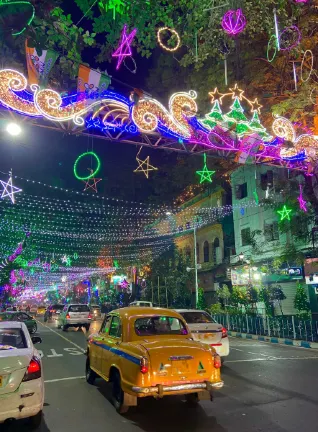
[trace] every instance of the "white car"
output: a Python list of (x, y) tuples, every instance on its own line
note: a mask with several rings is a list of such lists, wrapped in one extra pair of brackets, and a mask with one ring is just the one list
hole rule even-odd
[(4, 422), (8, 419), (29, 419), (30, 426), (37, 428), (41, 423), (44, 400), (44, 383), (41, 359), (39, 354), (33, 344), (41, 342), (41, 338), (37, 336), (30, 337), (30, 335), (25, 324), (20, 322), (5, 322), (0, 322), (0, 398), (1, 402), (0, 407), (0, 423)]
[(229, 356), (229, 340), (226, 328), (216, 322), (206, 311), (191, 309), (177, 309), (176, 311), (184, 318), (191, 332), (194, 339), (207, 344), (213, 347), (221, 358), (222, 364), (224, 361), (224, 357)]
[(63, 310), (57, 318), (57, 327), (61, 329), (66, 332), (69, 327), (84, 327), (88, 332), (92, 318), (89, 306), (86, 304), (71, 304), (65, 306)]
[(152, 302), (146, 301), (135, 301), (131, 303), (128, 305), (131, 307), (153, 307), (153, 306)]

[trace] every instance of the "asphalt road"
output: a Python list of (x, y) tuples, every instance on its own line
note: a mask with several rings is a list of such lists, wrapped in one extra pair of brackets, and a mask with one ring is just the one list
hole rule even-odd
[[(317, 409), (318, 405), (318, 350), (281, 346), (254, 341), (230, 339), (231, 353), (223, 369), (224, 388), (215, 394), (214, 402), (204, 401), (194, 408), (189, 409), (182, 400), (172, 397), (157, 401), (149, 398), (142, 400), (137, 409), (125, 416), (118, 415), (110, 402), (110, 389), (108, 384), (99, 379), (94, 386), (88, 385), (84, 379), (86, 336), (82, 331), (70, 330), (66, 333), (56, 329), (51, 323), (48, 327), (40, 324), (38, 333), (42, 336), (43, 342), (39, 347), (43, 361), (46, 391), (43, 423), (38, 432), (86, 432), (90, 430), (113, 432), (175, 432), (179, 431), (234, 432), (281, 432), (318, 431)], [(22, 421), (1, 428), (2, 431), (27, 432), (28, 428)], [(94, 323), (92, 328), (97, 330), (99, 323)]]

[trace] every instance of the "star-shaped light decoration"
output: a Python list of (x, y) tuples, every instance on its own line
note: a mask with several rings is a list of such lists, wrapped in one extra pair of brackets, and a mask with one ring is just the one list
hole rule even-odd
[(234, 87), (235, 88), (230, 88), (231, 93), (232, 97), (232, 99), (236, 99), (234, 98), (236, 97), (241, 101), (243, 97), (244, 91), (244, 90), (239, 89), (237, 83), (236, 83)]
[(67, 255), (65, 255), (61, 258), (61, 262), (63, 263), (67, 263), (68, 258)]
[(303, 198), (303, 196), (302, 185), (299, 185), (299, 189), (300, 189), (298, 198), (297, 199), (299, 203), (299, 206), (302, 211), (307, 212), (308, 208), (307, 210), (307, 203)]
[(226, 94), (223, 94), (219, 92), (217, 87), (216, 87), (213, 92), (209, 92), (209, 96), (211, 96), (211, 103), (218, 102), (221, 104), (222, 104), (222, 100), (225, 95), (226, 97)]
[(9, 197), (13, 205), (14, 203), (15, 205), (15, 198), (14, 194), (16, 194), (23, 191), (21, 190), (23, 189), (16, 188), (18, 187), (13, 186), (12, 181), (12, 172), (9, 173), (10, 176), (8, 182), (5, 182), (1, 180), (0, 181), (3, 188), (2, 194), (1, 195), (1, 199), (4, 199), (5, 197)]
[(249, 103), (251, 107), (251, 112), (257, 112), (259, 115), (261, 112), (261, 108), (264, 107), (260, 104), (259, 103), (257, 98), (256, 97), (254, 101), (249, 101)]
[(206, 181), (210, 183), (212, 183), (212, 177), (215, 173), (215, 171), (208, 170), (206, 160), (206, 155), (204, 152), (204, 165), (203, 170), (199, 171), (196, 171), (196, 174), (200, 176), (200, 184), (201, 184)]
[(125, 24), (122, 32), (118, 48), (116, 50), (112, 55), (112, 57), (118, 57), (118, 60), (116, 68), (117, 71), (120, 67), (125, 57), (129, 57), (132, 56), (131, 45), (134, 38), (137, 32), (137, 28), (133, 29), (131, 33), (127, 35), (127, 25)]
[(278, 210), (277, 212), (280, 216), (280, 221), (283, 221), (285, 219), (290, 220), (290, 214), (292, 211), (292, 209), (288, 209), (285, 204), (282, 209), (283, 210)]
[[(84, 192), (90, 189), (92, 189), (96, 194), (97, 192), (97, 184), (103, 179), (99, 178), (91, 177), (87, 180), (83, 180), (83, 181), (85, 184)], [(94, 171), (91, 169), (87, 169), (90, 171), (91, 174), (91, 176)]]
[(136, 161), (137, 161), (139, 165), (138, 166), (133, 172), (143, 172), (148, 180), (149, 176), (149, 171), (157, 171), (158, 169), (158, 168), (153, 166), (149, 163), (150, 157), (151, 156), (146, 157), (146, 159), (145, 160), (141, 160), (139, 157), (140, 152), (142, 148), (141, 146), (136, 156)]

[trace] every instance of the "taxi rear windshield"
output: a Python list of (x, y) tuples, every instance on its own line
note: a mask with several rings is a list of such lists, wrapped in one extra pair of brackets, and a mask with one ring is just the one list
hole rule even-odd
[(168, 335), (186, 335), (188, 334), (187, 330), (182, 321), (177, 318), (172, 317), (160, 316), (150, 317), (138, 318), (135, 322), (135, 331), (138, 336), (145, 336)]

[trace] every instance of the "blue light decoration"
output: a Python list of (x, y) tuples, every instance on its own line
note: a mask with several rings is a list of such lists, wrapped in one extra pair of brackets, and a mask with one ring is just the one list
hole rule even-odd
[[(276, 136), (272, 141), (267, 142), (269, 135), (261, 124), (258, 116), (261, 105), (256, 101), (250, 101), (246, 98), (252, 108), (254, 115), (250, 121), (245, 121), (246, 125), (239, 134), (230, 125), (236, 120), (221, 111), (213, 111), (214, 116), (208, 126), (203, 121), (197, 118), (198, 108), (195, 100), (197, 96), (194, 91), (174, 93), (169, 100), (169, 107), (165, 108), (160, 102), (147, 96), (141, 96), (136, 102), (114, 91), (100, 89), (89, 94), (85, 93), (60, 94), (51, 89), (41, 89), (36, 85), (31, 85), (31, 92), (27, 90), (28, 84), (27, 78), (21, 73), (12, 69), (1, 69), (0, 74), (0, 106), (22, 115), (54, 122), (68, 122), (73, 120), (74, 124), (89, 131), (96, 130), (104, 134), (114, 133), (121, 137), (120, 131), (127, 135), (145, 134), (154, 134), (165, 136), (185, 146), (190, 145), (197, 145), (202, 149), (207, 148), (211, 151), (225, 151), (240, 155), (250, 155), (250, 144), (249, 139), (252, 134), (258, 136), (259, 144), (249, 159), (253, 161), (286, 166), (290, 169), (298, 169), (309, 173), (313, 171), (310, 165), (313, 156), (318, 150), (318, 141), (312, 136), (305, 134), (291, 140), (287, 138), (287, 132), (293, 130), (287, 119), (275, 119), (273, 123), (273, 131)], [(284, 121), (284, 132), (275, 133), (274, 123)], [(293, 142), (294, 146), (291, 151), (284, 149), (284, 139)], [(219, 99), (233, 96), (233, 92), (220, 95)], [(248, 158), (239, 157), (240, 163), (247, 163)]]

